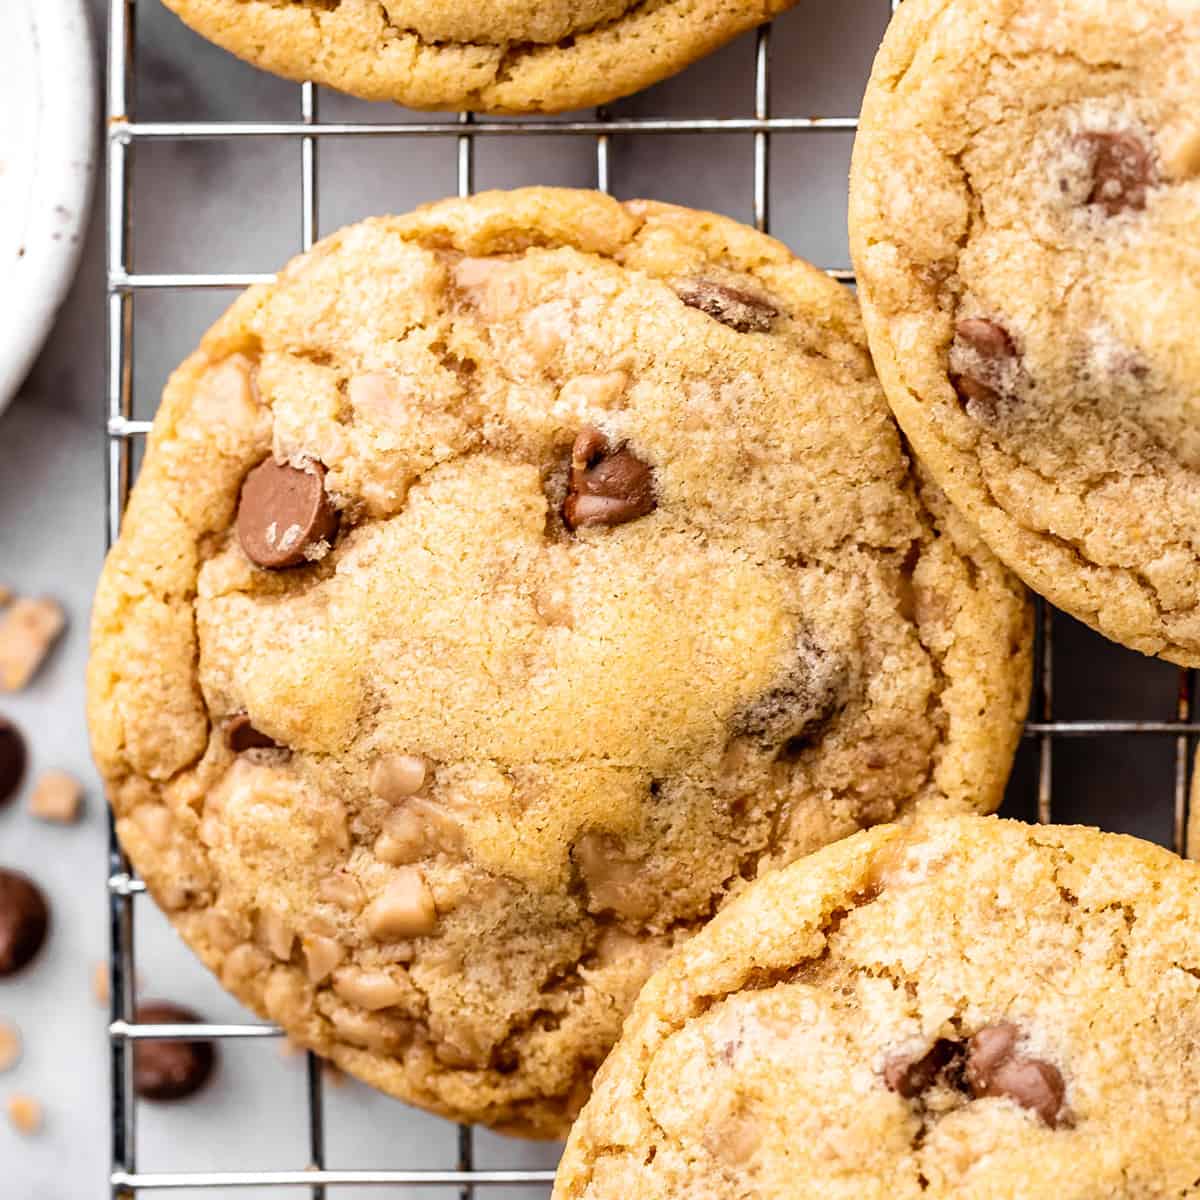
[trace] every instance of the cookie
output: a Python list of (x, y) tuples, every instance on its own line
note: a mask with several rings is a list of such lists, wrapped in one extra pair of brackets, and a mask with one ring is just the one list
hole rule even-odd
[(861, 833), (757, 883), (686, 946), (647, 984), (569, 1139), (553, 1200), (782, 1198), (1079, 1200), (1099, 1196), (1123, 1200), (1196, 1195), (1200, 1162), (1200, 868), (1145, 842), (1083, 828), (1040, 827), (970, 815), (908, 828), (882, 827)]
[(1200, 356), (1193, 326), (1200, 302), (1200, 6), (1163, 0), (1055, 3), (1039, 0), (905, 0), (885, 38), (867, 92), (851, 177), (851, 241), (871, 348), (890, 402), (917, 455), (994, 551), (1045, 597), (1117, 642), (1186, 665), (1200, 665)]
[(652, 85), (790, 7), (795, 0), (489, 0), (345, 0), (332, 5), (297, 0), (164, 0), (191, 28), (247, 61), (292, 80), (312, 80), (369, 100), (390, 100), (418, 109), (465, 109), (494, 113), (555, 112), (603, 104)]
[(865, 826), (911, 813), (997, 806), (1028, 695), (1030, 624), (1024, 592), (910, 466), (872, 371), (852, 296), (774, 241), (722, 217), (584, 192), (534, 189), (459, 200), (345, 229), (236, 302), (169, 383), (119, 541), (106, 564), (95, 607), (89, 707), (94, 747), (129, 855), (184, 937), (242, 1000), (356, 1076), (434, 1111), (531, 1134), (561, 1134), (652, 965), (754, 876)]

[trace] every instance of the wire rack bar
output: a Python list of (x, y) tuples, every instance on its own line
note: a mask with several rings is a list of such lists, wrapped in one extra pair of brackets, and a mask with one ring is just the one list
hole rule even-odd
[[(112, 1117), (110, 1194), (114, 1200), (126, 1200), (134, 1195), (119, 1179), (136, 1170), (136, 1131), (131, 1048), (123, 1038), (110, 1040), (111, 1104)], [(107, 421), (131, 417), (133, 390), (133, 296), (109, 289), (107, 295)], [(110, 1020), (123, 1024), (134, 1012), (134, 912), (130, 894), (109, 889), (108, 907), (111, 945), (110, 964)], [(106, 257), (109, 278), (128, 267), (132, 234), (129, 146), (111, 139), (106, 147), (107, 207), (108, 211)], [(131, 0), (110, 0), (109, 13), (107, 79), (107, 109), (109, 116), (123, 116), (131, 110), (135, 45)], [(117, 535), (130, 484), (131, 448), (128, 439), (109, 439), (106, 460), (106, 542), (111, 545)], [(108, 869), (110, 877), (130, 874), (130, 866), (118, 842), (111, 814), (108, 831)]]
[[(503, 122), (484, 120), (472, 121), (470, 137), (494, 137), (662, 134), (847, 132), (857, 129), (857, 117), (754, 117), (744, 118), (617, 118), (584, 120)], [(270, 138), (379, 138), (414, 137), (455, 138), (464, 136), (455, 121), (397, 123), (277, 122), (144, 122), (116, 120), (109, 125), (109, 141), (177, 141)]]
[[(609, 156), (610, 144), (608, 131), (596, 134), (596, 186), (598, 190), (607, 193), (611, 192), (610, 177), (610, 163)], [(597, 109), (597, 122), (607, 126), (612, 124), (607, 109), (602, 107)]]
[[(107, 183), (107, 386), (105, 396), (107, 541), (115, 539), (129, 491), (136, 441), (149, 433), (152, 422), (133, 417), (134, 312), (138, 293), (232, 290), (273, 282), (273, 274), (234, 272), (137, 272), (133, 256), (132, 158), (138, 143), (295, 138), (299, 151), (299, 249), (308, 249), (320, 235), (320, 145), (330, 139), (453, 138), (458, 195), (469, 196), (476, 188), (476, 138), (545, 136), (594, 138), (596, 187), (608, 193), (614, 186), (614, 147), (626, 136), (684, 134), (749, 134), (753, 139), (752, 218), (756, 228), (769, 232), (771, 220), (771, 153), (773, 136), (855, 131), (857, 117), (771, 115), (771, 26), (762, 26), (754, 37), (753, 116), (684, 118), (614, 117), (603, 107), (587, 119), (500, 121), (466, 112), (410, 122), (364, 123), (321, 121), (317, 88), (301, 84), (297, 121), (140, 121), (135, 114), (136, 0), (109, 0)], [(172, 1039), (241, 1042), (285, 1037), (275, 1025), (247, 1023), (180, 1025), (140, 1024), (134, 1020), (134, 901), (147, 890), (122, 853), (110, 823), (107, 885), (112, 979), (109, 1032), (112, 1072), (112, 1166), (109, 1183), (112, 1200), (131, 1200), (137, 1193), (199, 1191), (221, 1194), (251, 1187), (307, 1192), (315, 1200), (325, 1200), (327, 1187), (456, 1188), (459, 1200), (473, 1200), (476, 1188), (550, 1187), (552, 1170), (476, 1170), (473, 1129), (459, 1126), (454, 1170), (332, 1170), (326, 1163), (323, 1069), (315, 1055), (306, 1058), (307, 1169), (295, 1170), (142, 1173), (137, 1170), (137, 1109), (132, 1084), (132, 1052), (137, 1041)], [(1059, 738), (1163, 737), (1174, 739), (1174, 846), (1184, 850), (1191, 762), (1200, 733), (1193, 673), (1180, 670), (1172, 720), (1062, 720), (1054, 714), (1054, 612), (1038, 601), (1034, 706), (1023, 736), (1037, 747), (1036, 797), (1039, 820), (1053, 821), (1054, 745)], [(844, 267), (828, 269), (833, 279), (852, 284), (854, 272)], [(887, 11), (895, 11), (901, 0), (888, 0)]]
[(207, 290), (220, 289), (241, 290), (257, 284), (269, 284), (275, 280), (274, 273), (141, 273), (118, 271), (113, 274), (109, 286), (114, 293), (131, 292), (142, 290)]
[[(300, 180), (301, 201), (300, 222), (300, 248), (302, 252), (311, 249), (319, 235), (319, 197), (317, 176), (318, 144), (315, 138), (306, 135), (301, 141)], [(310, 1051), (306, 1051), (306, 1099), (308, 1118), (309, 1167), (317, 1172), (325, 1167), (323, 1078), (320, 1060)], [(318, 116), (318, 95), (312, 82), (301, 84), (301, 120), (306, 127), (314, 127)], [(237, 1030), (230, 1036), (279, 1036), (279, 1031), (269, 1028), (250, 1027), (228, 1027)], [(325, 1200), (326, 1192), (323, 1184), (314, 1182), (310, 1193), (313, 1200)]]
[(758, 127), (754, 133), (753, 196), (754, 226), (763, 233), (769, 230), (770, 143), (767, 130), (770, 126), (769, 117), (770, 91), (769, 71), (770, 59), (770, 25), (759, 27), (756, 36), (754, 92), (754, 113)]
[[(273, 283), (276, 275), (268, 273), (136, 273), (118, 271), (113, 274), (109, 282), (110, 291), (115, 294), (143, 291), (192, 290), (241, 290), (254, 285)], [(854, 276), (850, 268), (829, 268), (826, 273), (840, 282), (853, 284)], [(150, 423), (143, 422), (147, 430)]]
[(114, 1042), (120, 1040), (134, 1041), (145, 1040), (209, 1040), (263, 1038), (276, 1038), (284, 1036), (283, 1031), (271, 1025), (241, 1024), (147, 1024), (112, 1021), (109, 1026), (109, 1033)]
[(222, 1172), (134, 1173), (113, 1172), (114, 1186), (124, 1187), (129, 1195), (136, 1191), (171, 1191), (203, 1189), (219, 1190), (232, 1188), (269, 1187), (284, 1189), (320, 1186), (365, 1186), (473, 1188), (478, 1187), (501, 1188), (534, 1185), (552, 1185), (554, 1171), (480, 1171), (326, 1170)]

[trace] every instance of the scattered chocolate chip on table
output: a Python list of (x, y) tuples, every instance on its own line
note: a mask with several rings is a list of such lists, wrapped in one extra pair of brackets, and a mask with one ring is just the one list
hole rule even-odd
[(44, 943), (49, 925), (49, 910), (44, 894), (34, 881), (22, 873), (0, 867), (0, 977), (15, 974), (27, 966), (36, 956)]
[(16, 794), (24, 777), (28, 757), (25, 739), (17, 726), (7, 719), (0, 717), (0, 805), (10, 802)]
[[(211, 1041), (155, 1040), (138, 1040), (133, 1043), (133, 1076), (136, 1092), (145, 1099), (157, 1101), (175, 1101), (189, 1097), (201, 1089), (211, 1076), (216, 1060), (215, 1046)], [(190, 1010), (166, 1001), (147, 1001), (137, 1006), (137, 1024), (178, 1025), (202, 1023), (201, 1018)]]

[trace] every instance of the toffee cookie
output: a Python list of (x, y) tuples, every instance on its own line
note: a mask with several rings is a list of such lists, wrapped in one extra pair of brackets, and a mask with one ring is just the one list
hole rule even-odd
[(851, 242), (873, 356), (895, 415), (930, 472), (995, 552), (1046, 597), (1115, 641), (1184, 665), (1200, 665), (1200, 347), (1194, 327), (1200, 294), (1200, 5), (1193, 1), (905, 0), (886, 36), (868, 88), (851, 176)]
[(125, 522), (98, 589), (90, 670), (90, 728), (125, 847), (178, 929), (235, 994), (353, 1074), (438, 1112), (529, 1133), (562, 1133), (652, 965), (754, 876), (865, 826), (919, 811), (991, 809), (999, 803), (1028, 694), (1029, 620), (1024, 592), (911, 467), (872, 372), (852, 296), (772, 240), (720, 216), (581, 192), (534, 189), (452, 201), (345, 229), (236, 302), (169, 383)]
[(963, 817), (862, 832), (754, 885), (668, 962), (643, 991), (565, 1149), (553, 1200), (681, 1200), (685, 1197), (849, 1200), (1070, 1200), (1193, 1197), (1200, 1191), (1200, 867), (1138, 840), (1071, 827), (1033, 827), (992, 818)]
[(242, 58), (292, 80), (312, 80), (369, 100), (391, 100), (417, 109), (466, 109), (497, 113), (555, 112), (607, 103), (657, 82), (790, 7), (796, 0), (334, 0), (164, 0), (190, 27)]

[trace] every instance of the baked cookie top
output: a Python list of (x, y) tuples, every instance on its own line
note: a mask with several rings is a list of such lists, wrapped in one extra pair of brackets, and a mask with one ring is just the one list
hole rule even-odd
[(1145, 842), (1082, 828), (1025, 826), (992, 818), (964, 817), (906, 829), (883, 827), (858, 834), (754, 885), (675, 956), (646, 986), (568, 1141), (553, 1200), (674, 1200), (686, 1196), (887, 1200), (1077, 1200), (1196, 1196), (1200, 1160), (1200, 868)]
[(358, 1076), (436, 1111), (528, 1132), (562, 1133), (652, 964), (755, 875), (865, 826), (912, 812), (993, 808), (999, 803), (1028, 693), (1029, 619), (1023, 590), (960, 523), (935, 489), (914, 478), (871, 368), (852, 296), (774, 241), (722, 217), (584, 192), (535, 189), (453, 201), (344, 229), (234, 304), (169, 382), (119, 540), (104, 569), (95, 607), (89, 707), (95, 749), (130, 857), (187, 940), (240, 998)]
[(300, 0), (163, 0), (191, 27), (236, 55), (289, 79), (316, 81), (369, 100), (391, 100), (417, 109), (467, 109), (497, 113), (555, 112), (605, 103), (655, 83), (790, 7), (794, 0), (341, 0), (334, 4)]
[(1200, 344), (1193, 329), (1200, 304), (1200, 8), (1196, 0), (906, 0), (885, 37), (868, 90), (851, 176), (852, 247), (872, 350), (892, 407), (918, 455), (992, 548), (1039, 592), (1114, 640), (1186, 665), (1200, 665)]

